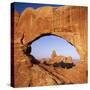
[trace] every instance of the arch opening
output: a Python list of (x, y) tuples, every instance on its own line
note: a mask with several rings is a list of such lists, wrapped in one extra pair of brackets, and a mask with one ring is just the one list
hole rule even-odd
[(40, 36), (35, 39), (31, 42), (28, 43), (28, 46), (26, 52), (27, 50), (27, 55), (29, 55), (33, 58), (32, 62), (37, 63), (37, 62), (42, 63), (48, 64), (49, 65), (53, 64), (55, 67), (58, 66), (62, 66), (64, 68), (65, 68), (64, 66), (71, 67), (75, 65), (72, 63), (75, 63), (80, 60), (80, 56), (75, 47), (69, 42), (61, 37), (60, 37), (56, 35), (48, 34), (44, 34)]

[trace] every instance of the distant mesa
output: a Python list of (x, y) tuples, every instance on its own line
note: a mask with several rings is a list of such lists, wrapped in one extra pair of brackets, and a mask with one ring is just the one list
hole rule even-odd
[(61, 62), (62, 61), (65, 63), (72, 63), (73, 61), (72, 62), (72, 57), (70, 56), (67, 57), (60, 55), (59, 56), (57, 55), (55, 50), (53, 50), (51, 56), (51, 60), (48, 61), (48, 64), (52, 64)]
[(41, 63), (47, 64), (48, 65), (52, 65), (56, 67), (62, 66), (60, 67), (64, 68), (73, 68), (71, 67), (75, 66), (72, 60), (72, 57), (70, 56), (66, 57), (61, 55), (57, 55), (55, 50), (53, 50), (51, 56), (51, 58), (49, 58), (45, 59), (45, 57), (42, 61), (41, 59)]

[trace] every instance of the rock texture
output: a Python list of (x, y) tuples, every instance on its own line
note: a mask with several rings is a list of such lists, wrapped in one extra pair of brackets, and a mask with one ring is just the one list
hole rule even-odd
[[(11, 47), (14, 54), (14, 56), (12, 53), (12, 59), (11, 63), (12, 65), (12, 69), (14, 77), (12, 75), (13, 81), (12, 79), (13, 83), (12, 86), (17, 87), (33, 86), (52, 85), (57, 84), (80, 83), (86, 83), (87, 81), (87, 39), (87, 7), (72, 6), (68, 6), (54, 7), (47, 6), (36, 9), (28, 8), (27, 8), (23, 11), (21, 15), (19, 15), (15, 10), (14, 14), (12, 14), (14, 18), (13, 19), (15, 20), (12, 20), (12, 30), (14, 30), (14, 33), (12, 33), (12, 35), (13, 39), (11, 41), (12, 45)], [(80, 55), (80, 61), (74, 68), (68, 69), (55, 68), (53, 67), (42, 65), (33, 65), (32, 61), (31, 63), (32, 57), (28, 56), (24, 51), (26, 50), (27, 46), (39, 37), (48, 34), (52, 34), (63, 38), (67, 40), (71, 44), (75, 46)], [(14, 22), (14, 26), (13, 24)]]
[(55, 58), (57, 55), (55, 50), (54, 49), (51, 55), (51, 59)]
[(45, 62), (47, 64), (51, 64), (49, 65), (62, 62), (67, 63), (73, 63), (73, 60), (71, 56), (65, 57), (67, 56), (57, 55), (55, 50), (54, 49), (51, 55), (51, 59), (50, 57), (49, 60), (45, 60), (40, 62), (43, 63)]

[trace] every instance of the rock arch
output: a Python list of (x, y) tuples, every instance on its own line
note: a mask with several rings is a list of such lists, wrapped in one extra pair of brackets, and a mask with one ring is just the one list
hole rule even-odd
[[(24, 43), (25, 44), (31, 41), (31, 43), (34, 39), (43, 34), (47, 34), (48, 33), (56, 35), (62, 37), (68, 41), (69, 42), (76, 47), (80, 55), (81, 59), (82, 60), (86, 60), (85, 58), (87, 54), (86, 53), (87, 47), (86, 43), (87, 45), (87, 8), (85, 7), (73, 7), (63, 6), (61, 7), (56, 8), (52, 7), (46, 7), (40, 8), (33, 10), (35, 9), (29, 8), (25, 9), (21, 15), (20, 16), (17, 28), (17, 32), (19, 36), (19, 38), (16, 33), (16, 37), (21, 39), (22, 36), (24, 35), (23, 41)], [(44, 15), (42, 14), (45, 13)]]
[[(80, 61), (82, 61), (86, 62), (87, 60), (87, 7), (74, 6), (70, 6), (52, 7), (47, 6), (36, 9), (28, 8), (26, 8), (21, 14), (20, 16), (17, 12), (14, 12), (14, 24), (15, 22), (14, 29), (14, 42), (12, 40), (12, 43), (14, 43), (14, 57), (14, 61), (16, 64), (20, 62), (20, 63), (28, 60), (27, 56), (23, 53), (23, 49), (25, 49), (28, 43), (32, 42), (33, 41), (38, 37), (44, 34), (52, 34), (63, 38), (69, 42), (76, 47), (76, 48), (80, 55)], [(20, 84), (21, 86), (21, 81), (20, 83), (16, 84), (18, 85)], [(16, 67), (15, 65), (15, 70), (17, 70)], [(26, 65), (25, 68), (27, 68)]]

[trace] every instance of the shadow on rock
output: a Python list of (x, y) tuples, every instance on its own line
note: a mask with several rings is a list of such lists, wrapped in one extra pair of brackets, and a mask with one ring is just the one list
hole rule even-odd
[(68, 69), (73, 67), (74, 66), (76, 65), (73, 63), (64, 63), (63, 61), (58, 63), (53, 64), (54, 67), (58, 67), (67, 68)]

